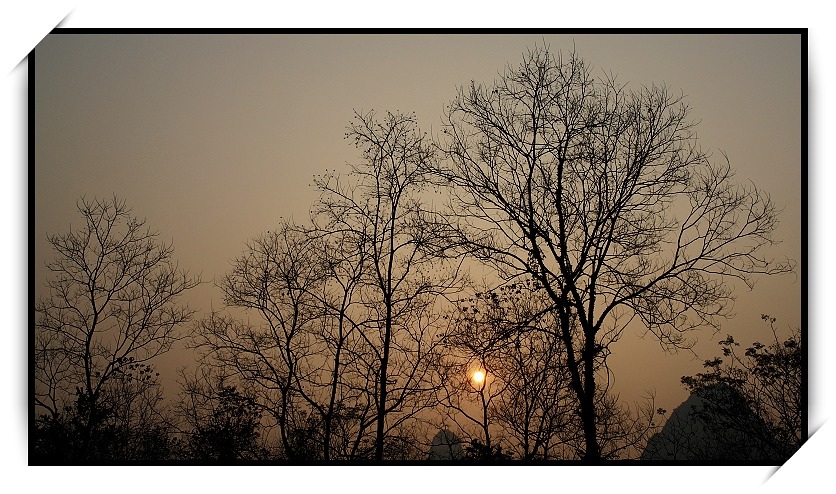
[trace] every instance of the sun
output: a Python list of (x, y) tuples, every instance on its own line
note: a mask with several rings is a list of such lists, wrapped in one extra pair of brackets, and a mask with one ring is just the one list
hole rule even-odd
[(482, 384), (485, 380), (486, 376), (485, 372), (482, 370), (476, 370), (473, 374), (471, 378), (474, 384), (478, 385)]

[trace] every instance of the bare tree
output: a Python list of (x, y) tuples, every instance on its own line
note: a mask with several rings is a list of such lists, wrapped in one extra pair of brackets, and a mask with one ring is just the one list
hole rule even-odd
[[(284, 222), (279, 228), (249, 242), (243, 254), (234, 261), (232, 271), (221, 280), (220, 286), (224, 292), (227, 311), (210, 315), (199, 324), (194, 343), (207, 353), (204, 365), (216, 366), (220, 374), (231, 377), (253, 391), (257, 403), (274, 421), (285, 457), (292, 460), (364, 458), (369, 456), (372, 430), (376, 414), (375, 400), (376, 366), (371, 345), (361, 330), (368, 322), (368, 311), (362, 295), (367, 255), (366, 237), (349, 232), (332, 232), (308, 229)], [(233, 309), (244, 309), (244, 315), (257, 314), (257, 323), (245, 322), (232, 313)]]
[[(480, 453), (492, 453), (496, 445), (492, 437), (497, 428), (502, 428), (501, 414), (497, 413), (497, 403), (512, 384), (513, 379), (506, 371), (508, 362), (503, 360), (508, 356), (504, 353), (510, 332), (517, 329), (518, 320), (514, 316), (516, 307), (511, 298), (506, 296), (504, 287), (494, 290), (476, 291), (475, 296), (457, 301), (450, 310), (449, 327), (444, 337), (445, 357), (442, 365), (444, 392), (442, 404), (446, 409), (445, 426), (449, 419), (458, 426), (461, 432), (470, 437), (472, 445), (478, 444)], [(468, 433), (468, 424), (478, 426), (478, 434)]]
[[(514, 439), (521, 459), (567, 459), (568, 455), (563, 452), (565, 445), (575, 439), (578, 431), (569, 386), (569, 375), (565, 360), (566, 352), (557, 330), (558, 320), (553, 313), (542, 313), (548, 302), (541, 290), (531, 290), (533, 283), (514, 283), (498, 288), (498, 294), (491, 292), (492, 303), (502, 304), (504, 300), (512, 310), (506, 320), (506, 335), (501, 345), (497, 345), (498, 354), (496, 371), (509, 384), (497, 404), (496, 418)], [(508, 332), (508, 323), (514, 324), (516, 330)]]
[(388, 113), (379, 119), (374, 112), (356, 115), (346, 135), (362, 153), (362, 163), (351, 167), (347, 180), (333, 173), (316, 178), (316, 185), (323, 194), (313, 212), (321, 230), (333, 232), (349, 232), (362, 237), (368, 253), (365, 286), (360, 296), (369, 313), (362, 334), (375, 353), (375, 404), (376, 412), (375, 459), (383, 459), (386, 432), (398, 427), (400, 422), (430, 404), (424, 400), (433, 369), (430, 363), (437, 340), (432, 334), (436, 317), (433, 309), (437, 296), (453, 287), (456, 276), (445, 274), (437, 240), (441, 230), (437, 222), (429, 221), (429, 214), (422, 200), (422, 194), (432, 184), (430, 172), (435, 156), (435, 149), (425, 134), (418, 129), (414, 116)]
[[(606, 368), (606, 358), (630, 321), (642, 323), (667, 349), (688, 348), (692, 343), (686, 332), (702, 327), (717, 328), (721, 319), (729, 314), (733, 300), (731, 280), (739, 280), (752, 287), (753, 275), (788, 272), (793, 266), (789, 263), (777, 264), (763, 256), (763, 248), (773, 243), (772, 234), (777, 224), (776, 211), (768, 195), (751, 184), (737, 184), (728, 161), (716, 161), (700, 150), (684, 98), (659, 85), (631, 91), (607, 74), (593, 78), (587, 65), (573, 53), (565, 58), (544, 47), (528, 51), (519, 67), (510, 67), (491, 84), (463, 86), (447, 109), (443, 147), (448, 159), (438, 172), (448, 182), (452, 199), (447, 213), (468, 253), (492, 266), (505, 282), (531, 277), (542, 286), (560, 320), (559, 334), (567, 353), (567, 364), (584, 432), (584, 459), (597, 460), (603, 457), (598, 438), (597, 380)], [(579, 331), (572, 331), (571, 320), (577, 320)]]
[(370, 388), (369, 373), (364, 363), (364, 356), (369, 353), (367, 344), (359, 333), (359, 328), (363, 323), (363, 313), (357, 295), (361, 288), (367, 253), (363, 238), (347, 232), (315, 232), (319, 239), (325, 278), (317, 299), (322, 310), (320, 327), (315, 337), (321, 346), (320, 354), (326, 356), (320, 374), (305, 379), (307, 386), (301, 386), (311, 405), (318, 415), (322, 425), (322, 459), (353, 458), (363, 454), (360, 450), (362, 440), (368, 436), (373, 412), (372, 401), (368, 392)]
[(159, 372), (156, 372), (152, 364), (130, 363), (125, 365), (122, 372), (115, 376), (103, 392), (100, 403), (105, 403), (109, 412), (106, 422), (115, 432), (115, 440), (114, 457), (120, 460), (160, 460), (169, 458), (175, 453), (172, 439), (174, 430), (169, 409), (165, 402), (162, 388), (159, 381)]
[(233, 377), (254, 391), (259, 406), (275, 420), (285, 454), (292, 459), (296, 457), (291, 441), (292, 431), (304, 421), (298, 403), (303, 399), (298, 390), (297, 380), (318, 366), (310, 362), (317, 357), (310, 336), (310, 329), (320, 317), (314, 294), (322, 283), (322, 274), (315, 249), (303, 231), (291, 224), (283, 224), (275, 231), (269, 232), (250, 241), (243, 254), (234, 260), (232, 270), (219, 281), (227, 308), (243, 309), (245, 313), (254, 312), (260, 317), (257, 323), (244, 322), (228, 311), (212, 313), (197, 323), (194, 345), (206, 353), (203, 365), (217, 367), (217, 375)]
[(80, 415), (82, 460), (95, 459), (94, 443), (98, 425), (103, 421), (110, 407), (101, 403), (119, 380), (126, 377), (144, 378), (148, 363), (155, 357), (169, 350), (172, 344), (181, 337), (177, 327), (190, 320), (195, 310), (178, 303), (179, 295), (200, 283), (198, 279), (180, 269), (172, 258), (173, 246), (158, 241), (158, 234), (145, 227), (145, 221), (133, 216), (123, 200), (114, 197), (109, 200), (81, 200), (76, 204), (84, 222), (82, 227), (65, 234), (47, 236), (56, 257), (46, 265), (51, 275), (47, 284), (50, 293), (36, 302), (35, 353), (35, 406), (55, 417), (74, 401)]
[[(486, 451), (492, 451), (493, 436), (502, 438), (509, 454), (523, 460), (576, 459), (583, 451), (583, 428), (576, 410), (576, 401), (571, 388), (565, 348), (559, 334), (560, 322), (555, 311), (549, 310), (550, 300), (534, 281), (529, 280), (475, 292), (474, 297), (459, 301), (451, 317), (452, 325), (445, 339), (448, 357), (445, 405), (456, 413), (450, 418), (464, 430), (462, 421), (477, 424), (481, 430), (479, 440)], [(610, 459), (636, 456), (655, 427), (652, 399), (637, 407), (636, 413), (618, 404), (617, 399), (602, 388), (597, 399), (599, 412), (598, 437), (602, 445), (602, 458)], [(475, 380), (476, 370), (482, 373)]]
[[(495, 355), (470, 341), (467, 345), (447, 341), (444, 346), (450, 353), (441, 366), (443, 389), (441, 402), (444, 428), (449, 427), (451, 421), (465, 437), (484, 445), (485, 451), (492, 451), (497, 442), (493, 440), (496, 427), (494, 423), (496, 406), (495, 402), (502, 394), (508, 384), (499, 375), (494, 367)], [(475, 425), (477, 433), (470, 432)]]

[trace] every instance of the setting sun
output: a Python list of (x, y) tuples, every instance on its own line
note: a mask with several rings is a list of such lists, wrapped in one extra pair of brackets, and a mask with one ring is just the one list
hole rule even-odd
[(478, 370), (474, 372), (472, 376), (472, 380), (474, 384), (480, 384), (484, 382), (486, 376), (484, 371), (480, 370)]

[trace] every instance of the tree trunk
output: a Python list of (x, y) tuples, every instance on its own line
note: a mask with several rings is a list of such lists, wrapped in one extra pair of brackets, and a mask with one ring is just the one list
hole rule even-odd
[(377, 415), (377, 428), (375, 450), (375, 460), (383, 460), (384, 430), (386, 409), (388, 369), (389, 350), (391, 337), (391, 304), (387, 304), (387, 318), (384, 337), (383, 354), (381, 361), (379, 401)]
[(596, 461), (601, 460), (601, 453), (597, 438), (595, 402), (595, 337), (594, 332), (585, 330), (584, 367), (584, 391), (581, 401), (581, 415), (583, 426), (586, 449), (582, 459), (585, 461)]

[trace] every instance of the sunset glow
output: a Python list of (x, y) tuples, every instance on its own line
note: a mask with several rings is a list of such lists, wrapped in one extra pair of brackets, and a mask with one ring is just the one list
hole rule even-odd
[(473, 383), (476, 385), (478, 385), (482, 384), (485, 380), (486, 375), (484, 371), (482, 370), (478, 370), (473, 373), (473, 374), (471, 378)]

